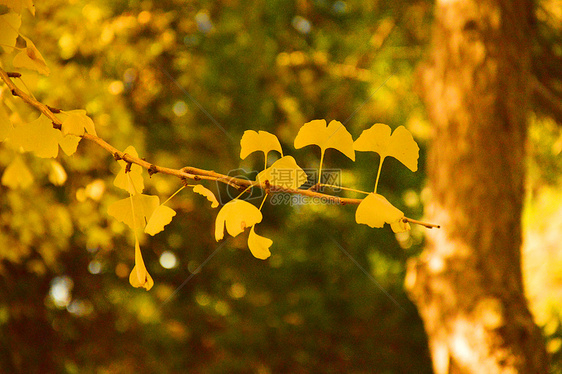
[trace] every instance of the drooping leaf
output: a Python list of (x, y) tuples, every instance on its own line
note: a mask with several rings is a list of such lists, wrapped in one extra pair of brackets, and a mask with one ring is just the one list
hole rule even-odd
[(33, 152), (36, 156), (44, 158), (53, 158), (58, 155), (59, 141), (61, 134), (58, 130), (54, 129), (51, 121), (46, 116), (42, 115), (39, 118), (28, 124), (24, 124), (16, 127), (12, 130), (9, 136), (9, 141), (15, 148), (22, 147), (25, 152)]
[(35, 9), (32, 0), (0, 0), (0, 5), (5, 5), (16, 13), (21, 14), (24, 8), (26, 8), (30, 11), (32, 15), (35, 15)]
[(294, 144), (295, 148), (298, 149), (308, 145), (316, 145), (320, 147), (322, 155), (327, 148), (333, 148), (338, 150), (355, 162), (355, 152), (353, 146), (353, 140), (351, 135), (340, 121), (332, 120), (326, 127), (326, 121), (322, 119), (323, 120), (314, 120), (304, 124), (300, 129), (295, 139)]
[(249, 234), (248, 241), (248, 246), (251, 252), (256, 258), (263, 260), (269, 258), (271, 254), (269, 249), (273, 243), (271, 239), (261, 236), (255, 233), (255, 224), (251, 229)]
[(62, 125), (62, 131), (64, 135), (71, 134), (77, 136), (82, 136), (86, 130), (89, 134), (96, 135), (96, 133), (94, 124), (91, 118), (87, 116), (85, 110), (72, 110), (62, 112), (63, 116)]
[(33, 184), (34, 178), (32, 174), (22, 159), (18, 154), (7, 167), (4, 171), (1, 180), (2, 185), (4, 185), (12, 189), (25, 189)]
[(295, 160), (292, 156), (284, 156), (269, 167), (258, 174), (255, 180), (264, 183), (267, 179), (271, 185), (292, 189), (297, 189), (307, 181), (307, 175), (297, 164)]
[(404, 217), (404, 213), (395, 207), (383, 196), (378, 194), (370, 193), (359, 205), (356, 211), (356, 222), (359, 224), (365, 224), (373, 228), (382, 228), (386, 222), (390, 224), (395, 223)]
[[(21, 16), (15, 12), (9, 12), (0, 16), (0, 44), (5, 52), (12, 52), (14, 46), (15, 47), (17, 38), (19, 34), (18, 31), (21, 25)], [(0, 0), (1, 5), (5, 0)]]
[(164, 230), (164, 227), (172, 221), (172, 218), (177, 214), (174, 210), (164, 205), (159, 205), (154, 211), (150, 217), (144, 231), (148, 234), (152, 236)]
[(51, 160), (50, 170), (48, 176), (49, 181), (56, 186), (60, 186), (64, 184), (66, 182), (67, 178), (67, 174), (65, 170), (61, 164), (55, 160)]
[(136, 230), (144, 229), (149, 219), (155, 210), (160, 204), (158, 196), (139, 194), (137, 194), (130, 197), (114, 202), (108, 209), (108, 213), (119, 221), (124, 223), (132, 229)]
[(228, 233), (234, 237), (243, 232), (247, 228), (252, 226), (257, 223), (261, 222), (262, 218), (262, 214), (257, 207), (245, 201), (237, 199), (234, 199), (223, 206), (216, 217), (215, 232), (215, 239), (218, 241), (224, 238), (224, 232), (225, 224)]
[(144, 263), (140, 249), (140, 246), (137, 238), (135, 238), (135, 264), (131, 272), (129, 277), (129, 281), (132, 286), (136, 288), (144, 288), (148, 291), (153, 287), (154, 283), (153, 279), (148, 272)]
[(22, 51), (21, 51), (14, 57), (13, 62), (13, 67), (25, 68), (36, 71), (46, 76), (50, 75), (50, 71), (47, 66), (43, 57), (34, 44), (29, 38), (22, 36), (22, 37), (26, 42), (26, 48)]
[(412, 171), (417, 171), (418, 167), (419, 147), (409, 131), (404, 126), (400, 126), (391, 134), (391, 128), (387, 125), (378, 123), (373, 125), (370, 129), (364, 130), (354, 144), (355, 151), (370, 151), (378, 153), (381, 158), (381, 164), (385, 157), (391, 156), (397, 159)]
[(193, 192), (197, 193), (207, 198), (207, 200), (211, 202), (211, 208), (215, 208), (219, 206), (219, 202), (217, 201), (216, 197), (212, 191), (199, 184), (198, 184), (193, 187)]
[(240, 158), (244, 159), (250, 154), (257, 151), (260, 151), (264, 153), (267, 160), (267, 154), (271, 151), (277, 151), (283, 156), (282, 148), (278, 139), (275, 135), (265, 131), (261, 131), (257, 132), (253, 130), (246, 130), (243, 135), (240, 142), (241, 146)]
[[(117, 161), (121, 167), (121, 169), (118, 173), (114, 181), (114, 185), (119, 188), (123, 189), (134, 195), (134, 194), (141, 193), (144, 189), (144, 181), (142, 175), (142, 167), (138, 165), (134, 164), (131, 165), (130, 171), (126, 174), (127, 162), (122, 160)], [(130, 146), (125, 149), (124, 153), (126, 153), (134, 157), (138, 157), (138, 154), (136, 150), (133, 146)]]

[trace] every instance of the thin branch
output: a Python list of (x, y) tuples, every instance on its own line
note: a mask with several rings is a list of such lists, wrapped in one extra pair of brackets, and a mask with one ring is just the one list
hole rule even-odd
[[(189, 166), (179, 169), (175, 169), (159, 166), (137, 157), (132, 156), (119, 150), (101, 138), (91, 134), (85, 133), (82, 138), (93, 142), (109, 152), (117, 160), (122, 160), (129, 163), (138, 165), (148, 170), (150, 174), (160, 173), (175, 176), (182, 180), (191, 179), (196, 181), (201, 180), (207, 180), (220, 182), (231, 186), (238, 189), (243, 189), (251, 187), (257, 187), (269, 193), (283, 193), (298, 194), (306, 196), (320, 198), (332, 204), (341, 205), (357, 205), (361, 203), (363, 199), (344, 198), (309, 190), (299, 189), (292, 189), (270, 184), (267, 180), (265, 183), (260, 183), (246, 179), (232, 177), (212, 171), (197, 168)], [(11, 91), (13, 96), (17, 96), (30, 105), (38, 110), (52, 121), (54, 128), (60, 130), (62, 127), (62, 122), (53, 112), (54, 109), (40, 102), (30, 95), (18, 88), (11, 79), (12, 75), (17, 77), (18, 73), (7, 72), (0, 67), (0, 77), (5, 83)], [(404, 220), (431, 228), (440, 226), (425, 223), (405, 217)]]

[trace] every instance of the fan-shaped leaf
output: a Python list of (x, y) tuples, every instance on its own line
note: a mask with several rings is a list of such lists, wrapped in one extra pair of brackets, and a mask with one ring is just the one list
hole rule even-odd
[(24, 189), (29, 187), (33, 183), (34, 179), (32, 174), (28, 168), (19, 155), (17, 155), (7, 167), (4, 171), (1, 180), (2, 185), (4, 185), (12, 189), (16, 189), (20, 188)]
[(63, 116), (62, 125), (62, 131), (64, 135), (70, 134), (78, 136), (82, 136), (86, 130), (89, 134), (96, 135), (95, 127), (93, 122), (91, 118), (87, 116), (85, 110), (72, 110), (70, 111), (61, 112), (66, 116)]
[(269, 151), (277, 151), (283, 156), (282, 148), (278, 139), (275, 135), (265, 131), (261, 131), (257, 132), (253, 130), (246, 130), (241, 139), (241, 147), (240, 158), (244, 159), (250, 154), (257, 151), (260, 151), (264, 153), (266, 158)]
[(148, 234), (152, 236), (164, 230), (164, 227), (172, 221), (172, 218), (177, 214), (174, 210), (164, 205), (159, 205), (154, 211), (150, 217), (144, 231)]
[(373, 125), (370, 129), (364, 130), (354, 144), (355, 151), (370, 151), (378, 153), (381, 158), (381, 164), (386, 156), (391, 156), (397, 159), (414, 172), (418, 170), (419, 147), (409, 131), (404, 126), (400, 126), (391, 134), (391, 128), (387, 125), (378, 123)]
[(323, 120), (314, 120), (304, 124), (300, 129), (295, 139), (294, 144), (295, 148), (298, 149), (308, 145), (316, 145), (320, 147), (322, 154), (329, 148), (333, 148), (338, 150), (355, 162), (355, 155), (352, 136), (341, 122), (333, 120), (326, 127), (326, 121), (322, 119)]
[(401, 220), (404, 216), (403, 212), (395, 207), (384, 197), (378, 194), (370, 193), (359, 205), (356, 211), (356, 222), (360, 224), (365, 224), (373, 228), (382, 228), (386, 222), (391, 224)]
[(248, 227), (250, 227), (262, 221), (262, 215), (258, 208), (247, 202), (242, 200), (234, 199), (223, 206), (217, 215), (215, 229), (215, 237), (217, 241), (223, 239), (225, 224), (228, 233), (234, 237), (243, 232)]
[(285, 156), (274, 163), (268, 168), (259, 173), (256, 178), (256, 180), (264, 184), (267, 179), (271, 185), (277, 186), (285, 188), (296, 189), (298, 188), (307, 181), (307, 175), (297, 164), (295, 160), (292, 156)]
[(115, 202), (109, 206), (108, 213), (119, 221), (124, 223), (132, 229), (143, 229), (154, 211), (160, 204), (158, 196), (139, 194), (137, 194), (130, 197)]

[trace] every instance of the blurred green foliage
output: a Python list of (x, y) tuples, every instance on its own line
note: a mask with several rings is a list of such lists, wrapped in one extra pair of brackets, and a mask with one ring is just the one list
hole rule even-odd
[[(216, 243), (213, 236), (215, 214), (204, 198), (185, 192), (169, 202), (178, 214), (164, 232), (141, 242), (145, 262), (156, 283), (151, 292), (132, 288), (127, 281), (134, 255), (132, 233), (105, 213), (112, 202), (127, 196), (111, 184), (119, 167), (103, 149), (83, 141), (74, 157), (58, 157), (70, 177), (62, 187), (48, 183), (49, 161), (23, 156), (35, 177), (34, 186), (19, 192), (0, 186), (0, 371), (34, 373), (179, 373), (430, 373), (431, 367), (422, 323), (403, 289), (406, 261), (421, 251), (423, 229), (415, 226), (410, 235), (395, 236), (388, 228), (377, 230), (355, 224), (353, 207), (321, 205), (265, 205), (260, 234), (274, 239), (271, 258), (261, 262), (250, 255), (243, 236)], [(292, 143), (300, 126), (311, 119), (344, 120), (354, 138), (375, 122), (408, 126), (421, 147), (420, 171), (412, 173), (392, 158), (385, 162), (378, 191), (409, 216), (417, 219), (422, 214), (425, 143), (431, 132), (412, 87), (415, 67), (429, 38), (431, 5), (430, 1), (277, 0), (167, 1), (51, 0), (36, 3), (37, 17), (24, 16), (22, 32), (37, 44), (52, 72), (46, 79), (23, 71), (25, 84), (41, 102), (64, 109), (85, 108), (94, 120), (99, 135), (121, 150), (133, 144), (141, 156), (156, 164), (177, 168), (189, 165), (237, 175), (263, 166), (258, 156), (239, 160), (239, 140), (245, 129), (264, 130), (277, 134), (284, 148), (304, 168), (318, 167), (319, 151), (310, 147), (294, 151)], [(378, 163), (372, 154), (358, 153), (355, 164), (336, 152), (327, 152), (324, 167), (341, 169), (344, 186), (372, 190)], [(166, 198), (181, 185), (179, 180), (162, 175), (146, 176), (148, 192)], [(37, 114), (16, 98), (9, 104), (28, 121)], [(0, 166), (6, 167), (15, 153), (0, 146)], [(224, 200), (231, 198), (224, 186), (206, 184)], [(341, 249), (343, 247), (378, 283), (374, 283)], [(7, 69), (11, 60), (0, 55)], [(381, 287), (402, 307), (397, 307)]]

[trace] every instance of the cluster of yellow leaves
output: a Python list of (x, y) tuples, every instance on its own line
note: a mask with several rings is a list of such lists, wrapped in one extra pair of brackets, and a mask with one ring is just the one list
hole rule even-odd
[[(152, 236), (164, 230), (165, 226), (171, 222), (176, 213), (173, 209), (165, 205), (167, 201), (161, 204), (158, 196), (143, 194), (144, 189), (143, 168), (136, 164), (129, 164), (123, 160), (118, 160), (121, 168), (114, 180), (114, 185), (128, 192), (130, 197), (115, 202), (108, 207), (108, 214), (127, 225), (135, 234), (135, 265), (130, 275), (129, 282), (135, 287), (142, 287), (148, 290), (153, 286), (154, 282), (147, 270), (143, 260), (138, 237), (141, 231)], [(213, 192), (200, 185), (193, 186), (193, 191), (205, 197), (210, 201), (213, 208), (219, 205)], [(138, 159), (138, 154), (134, 146), (130, 146), (123, 152)]]
[[(329, 148), (338, 150), (355, 162), (355, 151), (370, 151), (378, 153), (381, 159), (379, 165), (374, 193), (369, 193), (359, 205), (356, 211), (356, 222), (374, 227), (383, 227), (385, 223), (389, 224), (394, 232), (402, 232), (410, 229), (410, 225), (404, 218), (404, 213), (395, 207), (384, 197), (376, 192), (383, 161), (388, 156), (396, 158), (413, 171), (417, 171), (417, 163), (419, 156), (419, 148), (409, 131), (401, 125), (392, 134), (389, 126), (382, 124), (376, 124), (362, 133), (359, 138), (355, 141), (342, 123), (334, 120), (327, 124), (325, 120), (313, 120), (303, 125), (293, 142), (296, 149), (309, 145), (317, 145), (321, 152), (319, 170), (319, 181), (321, 181), (321, 171), (325, 151)], [(256, 180), (262, 187), (278, 187), (285, 189), (296, 190), (307, 181), (307, 175), (291, 156), (284, 156), (280, 143), (275, 135), (264, 131), (247, 130), (240, 141), (241, 147), (240, 158), (244, 159), (253, 152), (259, 151), (264, 153), (266, 168), (257, 175)], [(255, 226), (262, 221), (261, 207), (259, 209), (250, 203), (237, 198), (224, 205), (217, 215), (215, 229), (215, 239), (218, 241), (224, 238), (224, 228), (233, 238), (249, 228), (248, 246), (255, 258), (264, 259), (269, 258), (272, 241), (255, 233)], [(282, 157), (267, 168), (267, 154), (272, 151), (278, 151)]]
[[(10, 52), (15, 49), (19, 51), (13, 59), (13, 66), (16, 68), (23, 68), (33, 70), (44, 75), (49, 75), (50, 72), (43, 57), (32, 41), (18, 32), (21, 25), (21, 14), (24, 9), (28, 9), (35, 16), (35, 9), (32, 0), (0, 0), (0, 5), (6, 6), (10, 11), (0, 16), (0, 44), (6, 52)], [(17, 39), (20, 35), (25, 43), (25, 48), (16, 47)]]
[[(86, 114), (85, 110), (76, 110), (67, 112), (63, 111), (57, 115), (63, 124), (63, 132), (54, 128), (52, 121), (42, 114), (35, 120), (29, 123), (20, 123), (16, 126), (11, 120), (4, 107), (0, 104), (0, 142), (4, 142), (17, 152), (29, 152), (40, 158), (57, 158), (60, 149), (69, 156), (75, 153), (81, 138), (77, 135), (80, 131), (69, 131), (65, 134), (64, 129), (75, 129), (82, 126), (82, 136), (85, 128), (88, 133), (96, 134), (93, 122)], [(2, 184), (12, 188), (27, 188), (33, 183), (33, 176), (21, 157), (15, 157), (2, 176)], [(49, 180), (56, 185), (62, 184), (66, 179), (66, 173), (58, 162), (49, 175)], [(19, 169), (20, 175), (11, 172)]]

